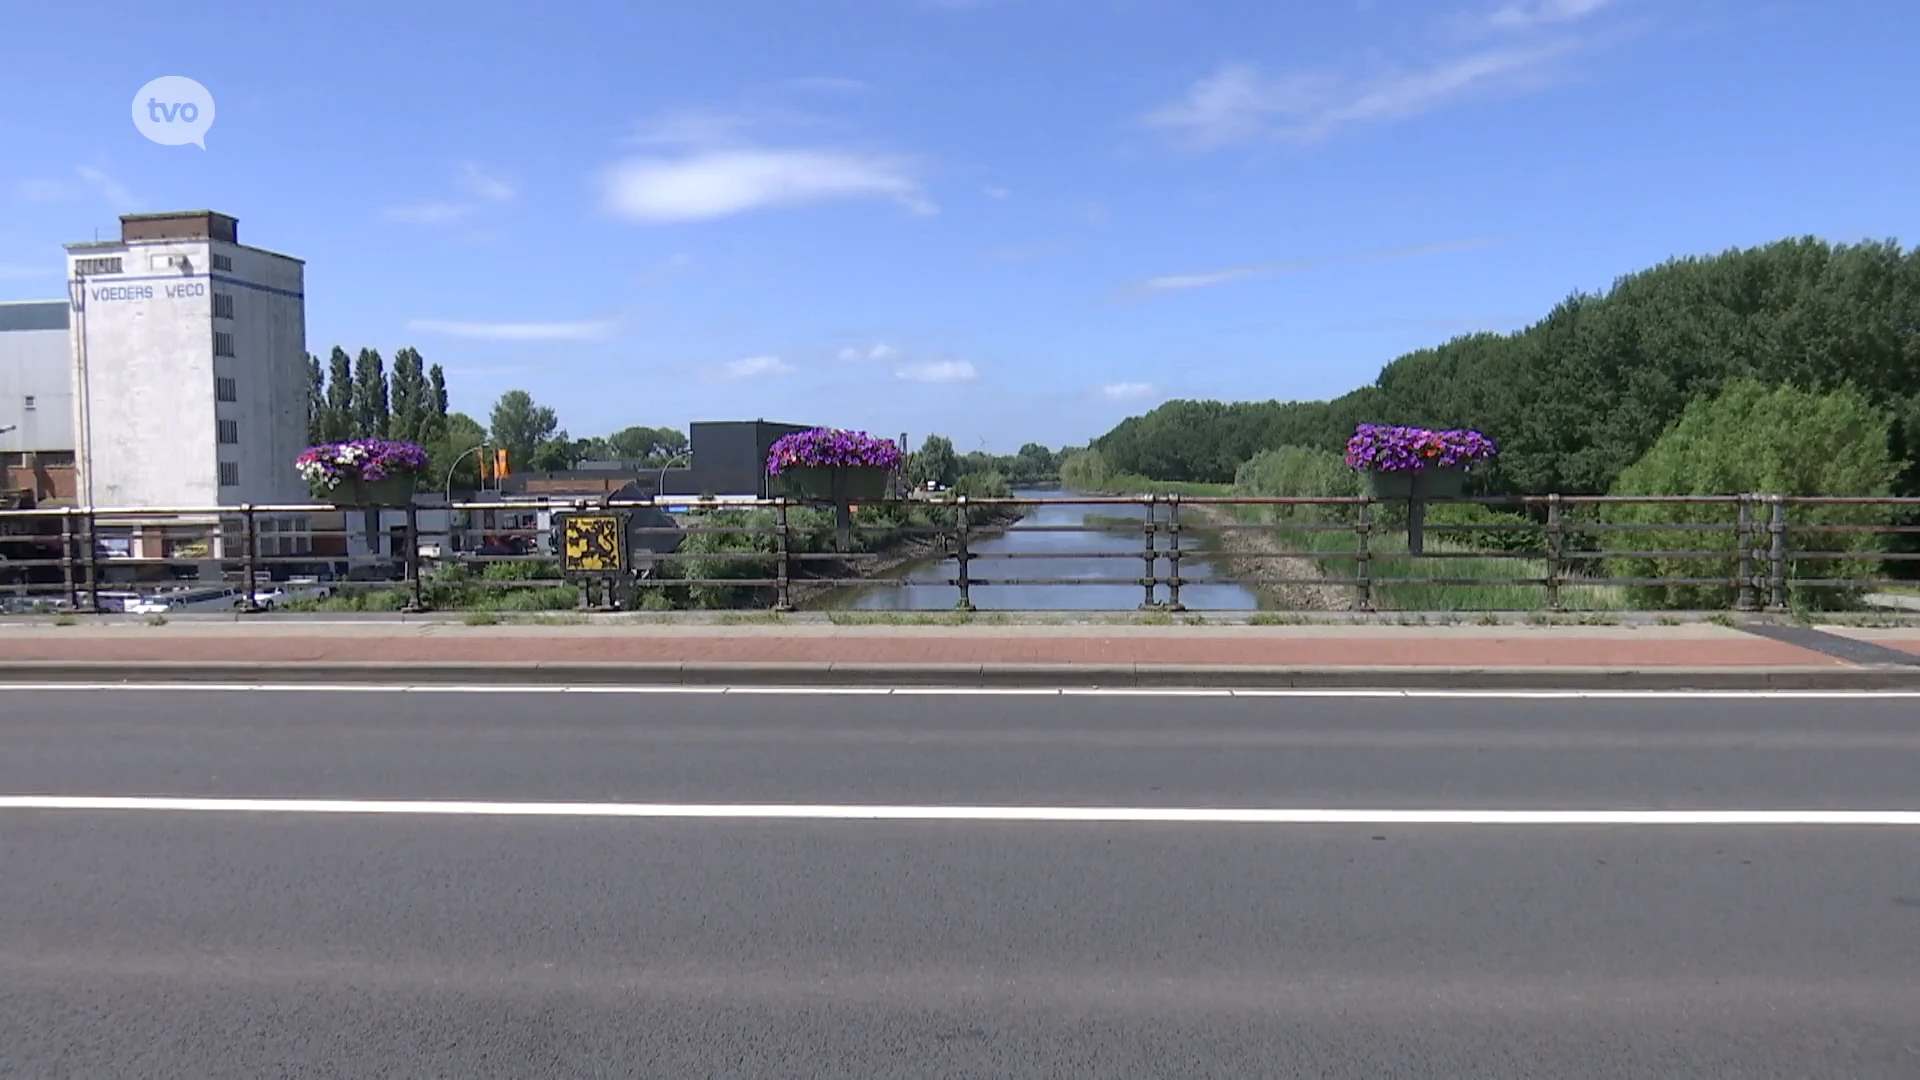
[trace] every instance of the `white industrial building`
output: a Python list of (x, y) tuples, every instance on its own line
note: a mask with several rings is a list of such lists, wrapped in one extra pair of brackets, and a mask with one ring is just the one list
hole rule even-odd
[(131, 508), (305, 503), (310, 495), (293, 462), (306, 441), (309, 375), (306, 359), (303, 262), (239, 243), (235, 218), (207, 211), (123, 216), (120, 240), (68, 244), (73, 448), (76, 454), (78, 501), (86, 505)]
[(15, 458), (24, 454), (70, 454), (74, 447), (72, 428), (74, 402), (69, 374), (69, 304), (64, 300), (0, 303), (0, 453)]
[[(219, 573), (219, 562), (234, 555), (239, 518), (217, 511), (224, 507), (308, 505), (315, 500), (293, 462), (307, 444), (310, 381), (305, 334), (303, 261), (239, 243), (236, 218), (205, 210), (122, 216), (120, 239), (67, 244), (67, 298), (0, 304), (0, 496), (31, 494), (40, 506), (77, 505), (109, 510), (202, 511), (175, 515), (100, 516), (107, 555), (204, 562), (203, 573)], [(260, 554), (275, 558), (312, 557), (317, 565), (400, 550), (406, 514), (389, 510), (372, 553), (354, 514), (257, 514)], [(450, 513), (433, 507), (417, 518), (423, 534), (447, 530)], [(208, 544), (209, 526), (222, 526)]]

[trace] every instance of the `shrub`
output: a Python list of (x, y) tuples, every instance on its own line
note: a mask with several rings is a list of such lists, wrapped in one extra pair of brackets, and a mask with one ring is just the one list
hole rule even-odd
[[(1360, 476), (1337, 455), (1324, 450), (1297, 446), (1284, 446), (1259, 453), (1240, 466), (1235, 475), (1233, 494), (1260, 497), (1339, 498), (1363, 495)], [(1277, 505), (1264, 508), (1263, 517), (1275, 523), (1298, 522), (1352, 523), (1355, 519), (1355, 504), (1309, 505)]]
[(1094, 493), (1106, 490), (1114, 475), (1103, 454), (1098, 449), (1086, 449), (1069, 454), (1063, 458), (1060, 468), (1061, 483), (1066, 489), (1084, 493)]
[(954, 493), (974, 498), (1007, 498), (1012, 496), (1012, 489), (1006, 478), (997, 471), (967, 473), (961, 476), (954, 486)]
[[(1548, 547), (1545, 527), (1520, 514), (1479, 503), (1430, 503), (1426, 515), (1426, 535), (1443, 542), (1483, 551), (1544, 554)], [(1563, 550), (1572, 550), (1576, 545), (1577, 534), (1567, 534), (1563, 542)], [(1499, 526), (1499, 528), (1461, 528), (1461, 526)]]
[[(1897, 469), (1887, 446), (1890, 418), (1851, 387), (1823, 395), (1744, 380), (1729, 385), (1719, 396), (1694, 402), (1645, 455), (1624, 471), (1612, 490), (1615, 495), (1680, 495), (1761, 492), (1786, 495), (1887, 496)], [(1720, 528), (1643, 530), (1610, 533), (1607, 545), (1611, 550), (1726, 551), (1724, 555), (1622, 557), (1611, 560), (1614, 577), (1725, 578), (1726, 584), (1630, 586), (1628, 596), (1638, 606), (1700, 609), (1731, 606), (1736, 596), (1735, 506), (1727, 503), (1643, 503), (1614, 507), (1613, 520), (1625, 523), (1716, 526)], [(1892, 516), (1887, 505), (1843, 504), (1794, 508), (1788, 536), (1799, 551), (1860, 553), (1857, 559), (1790, 559), (1788, 579), (1869, 577), (1876, 575), (1885, 536), (1869, 532), (1792, 534), (1792, 527), (1822, 525), (1885, 526)], [(1850, 600), (1845, 590), (1809, 586), (1792, 588), (1795, 605), (1828, 606)], [(1764, 557), (1754, 565), (1756, 574), (1765, 572)]]

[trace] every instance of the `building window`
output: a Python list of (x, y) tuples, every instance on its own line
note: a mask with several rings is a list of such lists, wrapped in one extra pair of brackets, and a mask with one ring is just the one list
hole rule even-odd
[(211, 255), (211, 261), (212, 269), (217, 271), (231, 272), (233, 268), (231, 258), (226, 255), (215, 253)]
[(190, 257), (183, 254), (169, 254), (161, 255), (157, 254), (150, 257), (150, 268), (155, 271), (178, 270), (190, 272), (192, 268)]
[(75, 275), (84, 276), (107, 274), (120, 274), (122, 270), (122, 257), (96, 257), (76, 259), (74, 266)]
[(226, 445), (238, 445), (237, 421), (230, 419), (219, 419), (217, 423), (217, 429), (218, 443)]
[(306, 520), (299, 518), (274, 519), (262, 518), (259, 523), (261, 555), (271, 557), (311, 555), (311, 537)]
[(36, 397), (33, 395), (25, 395), (23, 398), (23, 411), (36, 411)]
[(231, 377), (216, 377), (216, 397), (218, 401), (230, 403), (237, 402), (237, 381)]
[(221, 487), (234, 487), (239, 485), (239, 470), (237, 462), (223, 461), (218, 463), (218, 482)]
[(215, 292), (212, 298), (214, 318), (234, 319), (234, 306), (232, 294)]
[(235, 356), (234, 336), (228, 332), (215, 331), (214, 336), (214, 345), (213, 349), (214, 355), (224, 357), (231, 357)]

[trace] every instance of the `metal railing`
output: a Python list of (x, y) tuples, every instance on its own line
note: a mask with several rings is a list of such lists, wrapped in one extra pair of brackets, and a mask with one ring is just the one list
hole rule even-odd
[[(1902, 571), (1920, 559), (1920, 499), (1743, 495), (1627, 497), (1550, 495), (1430, 501), (1420, 554), (1406, 550), (1406, 502), (1384, 499), (1173, 495), (910, 499), (863, 507), (855, 517), (852, 550), (836, 549), (831, 511), (786, 500), (732, 502), (628, 523), (632, 556), (614, 591), (622, 607), (758, 607), (782, 610), (825, 602), (840, 588), (950, 590), (940, 604), (967, 611), (1023, 589), (1080, 586), (1137, 589), (1137, 607), (1174, 611), (1207, 609), (1208, 586), (1241, 586), (1270, 607), (1491, 610), (1675, 607), (1784, 610), (1793, 605), (1846, 606), (1868, 591), (1913, 585)], [(321, 505), (0, 510), (0, 611), (255, 610), (331, 605), (410, 610), (502, 603), (527, 610), (578, 606), (589, 595), (564, 578), (551, 515), (666, 510), (668, 503), (591, 500), (519, 500), (392, 508), (369, 547), (360, 510)], [(1079, 564), (1079, 573), (1049, 572), (1048, 564)]]

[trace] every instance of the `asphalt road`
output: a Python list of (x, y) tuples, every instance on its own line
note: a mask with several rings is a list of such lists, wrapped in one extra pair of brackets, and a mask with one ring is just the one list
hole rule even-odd
[[(48, 1078), (711, 1076), (1920, 1077), (1920, 830), (1911, 827), (1313, 825), (694, 819), (0, 809), (0, 1075)], [(1594, 700), (107, 692), (0, 692), (0, 794), (590, 802), (1432, 809), (1920, 809), (1920, 701)]]

